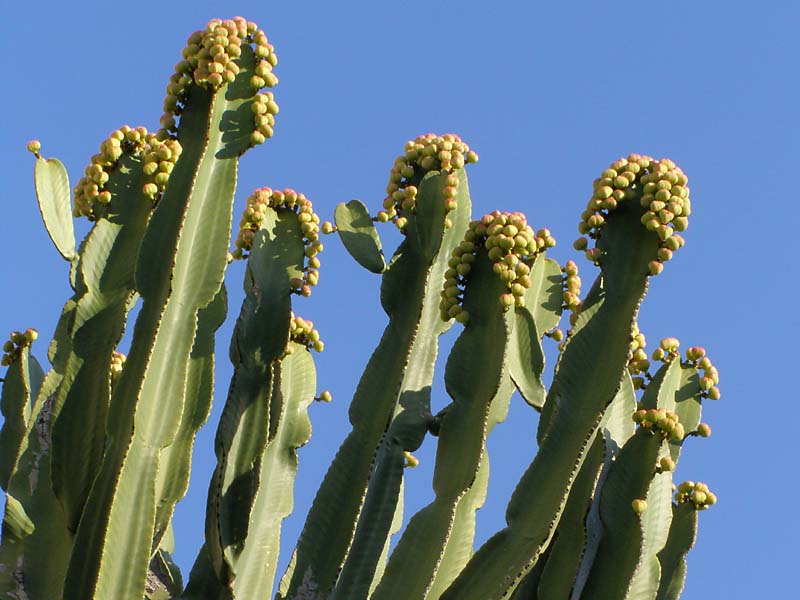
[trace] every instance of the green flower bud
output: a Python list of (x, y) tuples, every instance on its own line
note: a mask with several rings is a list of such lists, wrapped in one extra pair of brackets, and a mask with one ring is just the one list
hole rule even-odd
[(318, 399), (319, 401), (326, 402), (331, 402), (332, 400), (332, 396), (329, 390), (324, 390), (320, 395)]
[(38, 156), (41, 149), (41, 143), (37, 140), (28, 141), (26, 147), (28, 151)]
[(642, 499), (634, 499), (631, 505), (633, 510), (635, 514), (640, 515), (646, 510), (647, 506), (647, 502)]
[(697, 434), (701, 437), (707, 438), (711, 436), (712, 431), (710, 426), (706, 423), (700, 423), (697, 428)]
[(670, 472), (675, 470), (675, 464), (674, 460), (670, 457), (662, 457), (659, 462), (660, 467), (664, 471)]
[(654, 260), (649, 262), (648, 267), (650, 275), (654, 276), (660, 274), (663, 270), (663, 265), (659, 260)]
[(406, 467), (413, 468), (417, 467), (419, 464), (419, 460), (408, 451), (404, 451), (405, 463)]

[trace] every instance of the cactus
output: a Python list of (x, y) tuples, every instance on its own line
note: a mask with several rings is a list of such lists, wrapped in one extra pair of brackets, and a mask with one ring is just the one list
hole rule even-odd
[[(276, 54), (259, 26), (240, 17), (212, 21), (190, 36), (168, 85), (158, 132), (124, 125), (108, 135), (71, 192), (65, 167), (56, 159), (43, 159), (39, 141), (30, 141), (39, 208), (50, 238), (68, 265), (72, 293), (65, 303), (43, 368), (31, 352), (39, 334), (33, 329), (13, 332), (3, 347), (0, 446), (0, 482), (6, 494), (0, 561), (0, 595), (31, 599), (253, 599), (270, 597), (277, 572), (283, 520), (292, 512), (300, 449), (311, 437), (310, 405), (333, 400), (329, 390), (318, 391), (313, 353), (326, 347), (313, 323), (293, 312), (320, 282), (322, 235), (335, 234), (358, 264), (381, 277), (380, 302), (389, 320), (349, 406), (351, 427), (322, 482), (277, 593), (278, 599), (511, 598), (679, 598), (685, 584), (686, 556), (696, 540), (699, 513), (718, 501), (704, 482), (673, 483), (685, 445), (712, 434), (702, 417), (702, 401), (720, 399), (719, 373), (704, 348), (665, 338), (649, 356), (636, 318), (652, 281), (683, 245), (691, 209), (687, 176), (671, 161), (633, 154), (615, 161), (596, 179), (573, 246), (600, 271), (585, 297), (576, 262), (560, 265), (546, 253), (557, 243), (548, 228), (534, 231), (523, 213), (494, 211), (473, 220), (466, 168), (478, 155), (456, 134), (424, 134), (410, 141), (391, 167), (385, 198), (375, 214), (358, 199), (337, 205), (331, 222), (321, 220), (308, 197), (291, 189), (257, 188), (248, 198), (230, 251), (238, 160), (273, 135), (278, 107), (274, 95)], [(244, 261), (244, 297), (229, 348), (233, 372), (215, 437), (216, 466), (208, 486), (204, 543), (186, 577), (174, 562), (173, 510), (187, 491), (195, 436), (208, 417), (213, 399), (216, 333), (226, 318), (229, 263)], [(506, 416), (515, 389), (539, 416), (538, 453), (519, 482), (506, 510), (507, 525), (474, 552), (476, 512), (486, 500), (490, 472), (487, 439)], [(428, 434), (438, 439), (431, 501), (402, 528), (406, 470), (420, 464), (414, 454)], [(433, 416), (430, 398), (440, 337), (454, 325), (462, 329), (448, 357), (443, 379), (451, 403)], [(376, 223), (396, 226), (403, 239), (387, 262)], [(559, 344), (551, 385), (544, 384), (546, 337)], [(119, 345), (135, 305), (141, 304), (127, 353)], [(85, 239), (76, 245), (72, 217), (93, 223)], [(566, 333), (559, 327), (564, 311), (570, 314)]]

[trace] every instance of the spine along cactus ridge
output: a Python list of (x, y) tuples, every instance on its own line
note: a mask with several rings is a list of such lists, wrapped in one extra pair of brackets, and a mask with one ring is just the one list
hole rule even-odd
[[(257, 24), (238, 18), (214, 21), (191, 35), (167, 87), (159, 131), (122, 125), (105, 140), (71, 193), (64, 165), (41, 155), (41, 144), (32, 141), (37, 197), (46, 229), (68, 267), (71, 295), (64, 304), (44, 365), (34, 357), (35, 329), (13, 332), (3, 346), (0, 480), (6, 496), (0, 553), (0, 597), (30, 600), (268, 599), (275, 583), (279, 600), (322, 599), (676, 599), (684, 588), (687, 554), (695, 542), (699, 513), (718, 501), (706, 483), (672, 481), (686, 443), (712, 434), (701, 418), (702, 403), (720, 398), (719, 373), (701, 346), (681, 352), (678, 340), (666, 337), (649, 356), (636, 319), (650, 282), (681, 247), (691, 211), (686, 175), (671, 161), (634, 154), (616, 161), (597, 178), (574, 245), (597, 270), (585, 295), (575, 261), (562, 266), (546, 254), (557, 242), (547, 229), (533, 230), (523, 213), (494, 211), (472, 220), (466, 166), (479, 158), (458, 136), (426, 134), (410, 141), (392, 167), (385, 198), (375, 215), (358, 199), (336, 206), (333, 222), (321, 221), (308, 197), (291, 189), (258, 188), (249, 196), (231, 250), (232, 206), (240, 157), (272, 136), (278, 109), (274, 96), (276, 53)], [(380, 301), (389, 321), (355, 391), (348, 414), (352, 425), (321, 483), (286, 571), (276, 581), (282, 522), (292, 511), (299, 448), (310, 440), (310, 403), (332, 401), (331, 392), (318, 389), (313, 354), (325, 347), (313, 323), (294, 312), (320, 281), (321, 235), (335, 233), (358, 264), (382, 277)], [(226, 270), (236, 259), (244, 262), (244, 296), (229, 349), (233, 372), (215, 435), (216, 465), (209, 485), (203, 544), (189, 573), (181, 573), (171, 557), (177, 544), (171, 525), (174, 507), (187, 491), (195, 435), (210, 413), (215, 365), (215, 333), (227, 316)], [(476, 512), (486, 499), (489, 471), (487, 437), (506, 416), (515, 389), (539, 416), (538, 452), (508, 502), (505, 527), (474, 551)], [(411, 517), (403, 531), (404, 470), (420, 463), (414, 454), (428, 435), (437, 438), (432, 501)], [(460, 330), (443, 372), (450, 403), (434, 416), (430, 397), (440, 336), (457, 323)], [(387, 261), (375, 223), (392, 222), (403, 236)], [(550, 389), (543, 384), (545, 337), (559, 344)], [(139, 306), (128, 353), (118, 349), (131, 309)], [(72, 217), (87, 217), (93, 226), (80, 245), (75, 240)]]

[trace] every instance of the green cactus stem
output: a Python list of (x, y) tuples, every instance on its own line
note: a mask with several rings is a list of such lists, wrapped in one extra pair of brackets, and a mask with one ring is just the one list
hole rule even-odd
[[(170, 182), (147, 227), (136, 265), (136, 287), (143, 301), (125, 368), (111, 398), (106, 451), (77, 532), (75, 546), (66, 579), (64, 599), (142, 596), (144, 590), (156, 519), (155, 487), (161, 450), (175, 440), (184, 408), (187, 374), (197, 326), (197, 312), (212, 301), (222, 284), (230, 232), (232, 203), (239, 156), (252, 145), (251, 134), (256, 126), (251, 122), (230, 119), (230, 115), (250, 109), (257, 91), (255, 84), (268, 82), (258, 57), (266, 42), (262, 31), (249, 32), (249, 23), (213, 21), (203, 31), (193, 34), (186, 49), (186, 62), (181, 64), (168, 89), (168, 97), (175, 98), (175, 108), (181, 115), (176, 134), (184, 150), (170, 176)], [(215, 36), (226, 37), (240, 55), (219, 54), (214, 45)], [(163, 120), (159, 139), (168, 139), (176, 123), (168, 117)], [(228, 68), (222, 74), (206, 72), (221, 63)], [(215, 57), (215, 61), (200, 60), (204, 51)], [(114, 541), (125, 538), (125, 545)]]
[[(631, 331), (639, 305), (646, 291), (649, 272), (648, 265), (657, 252), (661, 238), (640, 224), (644, 211), (639, 201), (642, 194), (642, 180), (634, 177), (615, 206), (606, 213), (592, 259), (600, 263), (601, 275), (584, 301), (571, 336), (567, 340), (556, 373), (551, 391), (551, 416), (537, 456), (515, 490), (507, 510), (507, 527), (493, 537), (476, 553), (442, 598), (459, 598), (468, 592), (486, 598), (500, 598), (533, 567), (550, 541), (563, 511), (568, 494), (606, 410), (618, 390), (629, 359)], [(660, 173), (662, 167), (647, 157), (631, 156), (624, 164), (637, 163), (636, 174), (644, 178), (652, 170)], [(586, 367), (592, 364), (592, 370), (587, 376)], [(527, 510), (531, 506), (538, 506), (536, 511)]]
[[(105, 447), (106, 421), (111, 392), (110, 381), (97, 375), (109, 370), (110, 357), (123, 333), (130, 299), (134, 289), (134, 260), (154, 205), (143, 191), (145, 175), (143, 167), (149, 153), (166, 146), (144, 129), (125, 126), (113, 132), (101, 146), (101, 152), (94, 157), (85, 177), (76, 186), (76, 206), (85, 206), (85, 213), (96, 222), (80, 249), (76, 269), (73, 319), (68, 330), (70, 341), (58, 390), (53, 408), (53, 437), (52, 474), (54, 491), (62, 504), (70, 531), (75, 531)], [(87, 188), (98, 184), (87, 182), (94, 166), (104, 175), (100, 194), (108, 194), (109, 202), (90, 201)], [(117, 141), (116, 152), (110, 154), (109, 140)]]
[(215, 446), (218, 462), (210, 487), (206, 520), (206, 542), (204, 550), (222, 587), (232, 589), (235, 598), (254, 598), (255, 591), (271, 587), (277, 561), (281, 521), (291, 510), (291, 487), (296, 469), (295, 449), (307, 441), (310, 431), (306, 410), (315, 393), (314, 367), (306, 348), (318, 341), (318, 333), (291, 312), (292, 281), (303, 273), (306, 251), (315, 243), (304, 229), (305, 215), (312, 215), (310, 201), (288, 189), (281, 199), (270, 198), (270, 203), (257, 211), (258, 228), (253, 231), (246, 212), (242, 232), (254, 232), (247, 239), (248, 258), (244, 300), (231, 346), (234, 373), (217, 432)]
[[(450, 253), (463, 237), (471, 209), (465, 170), (430, 161), (425, 165), (405, 165), (403, 173), (393, 173), (385, 206), (413, 189), (414, 202), (407, 198), (392, 209), (391, 218), (406, 236), (382, 275), (381, 301), (390, 321), (363, 374), (349, 411), (353, 429), (338, 452), (316, 496), (291, 563), (282, 580), (277, 596), (284, 598), (301, 597), (310, 586), (328, 593), (334, 586), (347, 557), (349, 563), (342, 575), (366, 592), (372, 584), (374, 572), (394, 519), (401, 485), (405, 451), (414, 452), (427, 432), (430, 390), (439, 338), (451, 325), (439, 319), (438, 296)], [(363, 508), (369, 515), (356, 533), (356, 525)], [(451, 167), (452, 171), (427, 171), (435, 166)], [(454, 198), (445, 194), (445, 188), (458, 190)], [(407, 152), (414, 152), (414, 142), (408, 143)]]
[[(465, 237), (466, 244), (455, 247), (449, 269), (457, 273), (458, 265), (469, 265), (470, 269), (463, 269), (459, 279), (447, 277), (444, 290), (453, 289), (452, 283), (466, 288), (458, 315), (469, 314), (468, 326), (459, 338), (449, 358), (445, 378), (448, 390), (455, 400), (442, 420), (434, 481), (436, 500), (413, 517), (391, 557), (384, 579), (376, 590), (376, 598), (392, 598), (403, 592), (413, 597), (423, 597), (432, 586), (446, 587), (466, 561), (462, 547), (471, 546), (474, 530), (474, 513), (485, 497), (485, 487), (477, 477), (482, 468), (484, 485), (488, 474), (488, 458), (485, 446), (486, 437), (495, 424), (505, 418), (513, 389), (507, 363), (511, 327), (520, 319), (523, 311), (532, 324), (533, 318), (528, 309), (521, 306), (511, 313), (497, 300), (513, 285), (511, 278), (497, 277), (504, 271), (495, 267), (503, 257), (488, 258), (492, 245), (485, 225), (496, 221), (513, 219), (526, 228), (523, 215), (496, 212), (470, 224)], [(538, 282), (535, 287), (529, 280), (525, 293), (531, 307), (547, 306), (552, 296), (551, 286), (543, 285), (545, 269), (549, 267), (544, 256), (536, 258), (541, 246), (531, 246), (531, 255), (526, 258), (528, 239), (507, 259), (528, 260), (521, 272)], [(445, 571), (437, 570), (446, 556)], [(534, 328), (533, 338), (538, 346), (540, 340)], [(445, 291), (442, 295), (442, 302), (452, 297)], [(458, 534), (454, 543), (449, 542), (452, 532)], [(532, 377), (541, 377), (542, 357), (539, 370)], [(477, 479), (479, 489), (470, 493)], [(561, 307), (557, 301), (555, 322)], [(528, 227), (530, 240), (537, 239)], [(441, 307), (442, 314), (449, 313), (449, 308)]]

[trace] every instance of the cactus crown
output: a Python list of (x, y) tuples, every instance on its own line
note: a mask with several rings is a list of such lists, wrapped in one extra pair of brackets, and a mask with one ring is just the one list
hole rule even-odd
[[(242, 44), (250, 44), (256, 58), (255, 69), (249, 83), (254, 92), (277, 85), (278, 79), (272, 71), (277, 62), (277, 56), (265, 33), (253, 22), (249, 22), (239, 16), (229, 20), (211, 19), (203, 30), (196, 31), (190, 35), (182, 52), (183, 60), (177, 64), (167, 86), (159, 137), (163, 138), (177, 135), (176, 119), (185, 108), (190, 85), (203, 87), (215, 92), (224, 86), (234, 81), (240, 70), (240, 64), (236, 61), (242, 54)], [(264, 118), (264, 124), (270, 126), (269, 135), (257, 128), (263, 137), (270, 137), (274, 119), (271, 124)], [(277, 114), (277, 104), (275, 110), (267, 114)], [(251, 138), (254, 144), (261, 143)], [(269, 101), (275, 102), (270, 96)]]
[(500, 296), (499, 300), (505, 311), (512, 306), (524, 306), (525, 291), (531, 286), (530, 271), (536, 256), (547, 248), (555, 246), (555, 240), (547, 229), (542, 229), (535, 233), (527, 223), (525, 215), (519, 212), (513, 213), (494, 211), (470, 223), (464, 239), (453, 251), (445, 275), (445, 283), (441, 293), (440, 312), (443, 320), (454, 318), (465, 324), (469, 318), (461, 305), (468, 276), (478, 252), (482, 247), (486, 249), (494, 271), (506, 285), (508, 291)]
[(305, 246), (305, 259), (304, 274), (302, 278), (293, 279), (291, 283), (294, 290), (304, 296), (310, 296), (312, 287), (318, 284), (320, 262), (317, 255), (323, 250), (323, 245), (319, 238), (320, 233), (319, 228), (320, 219), (313, 209), (313, 203), (301, 193), (289, 188), (282, 190), (274, 190), (268, 187), (257, 188), (249, 197), (240, 222), (240, 230), (235, 243), (236, 248), (230, 255), (235, 259), (247, 258), (245, 252), (250, 251), (256, 233), (263, 225), (268, 207), (277, 210), (291, 210), (297, 214), (303, 236), (303, 242)]
[(441, 137), (429, 132), (405, 143), (405, 154), (396, 159), (390, 173), (389, 182), (386, 189), (387, 195), (383, 202), (384, 210), (379, 212), (376, 218), (381, 222), (392, 221), (403, 232), (408, 220), (400, 214), (404, 211), (414, 214), (416, 205), (417, 187), (426, 173), (433, 171), (439, 171), (451, 174), (448, 178), (444, 193), (447, 213), (454, 210), (457, 205), (455, 198), (459, 179), (452, 175), (454, 171), (463, 168), (466, 163), (478, 162), (478, 155), (455, 134), (446, 134)]
[(145, 180), (141, 192), (155, 203), (159, 200), (166, 186), (173, 168), (182, 150), (180, 143), (174, 139), (158, 140), (155, 134), (149, 132), (142, 126), (132, 128), (126, 124), (110, 133), (108, 138), (101, 143), (99, 153), (93, 156), (82, 177), (74, 188), (74, 206), (73, 213), (75, 217), (87, 217), (91, 222), (105, 216), (112, 194), (107, 188), (107, 184), (123, 155), (131, 156), (141, 161)]
[[(674, 252), (684, 245), (684, 239), (676, 232), (683, 232), (688, 226), (688, 217), (692, 211), (689, 198), (688, 177), (669, 159), (655, 160), (651, 157), (631, 153), (627, 158), (620, 158), (609, 166), (594, 183), (594, 190), (578, 226), (579, 232), (594, 240), (599, 239), (604, 223), (620, 202), (628, 201), (638, 197), (642, 207), (647, 210), (642, 217), (642, 222), (647, 229), (656, 233), (660, 241), (657, 253), (650, 265), (650, 275), (656, 275), (662, 271), (664, 262), (671, 259)], [(577, 239), (574, 245), (576, 249), (585, 251), (587, 258), (598, 264), (602, 253), (596, 246), (588, 249), (588, 240), (583, 237)]]

